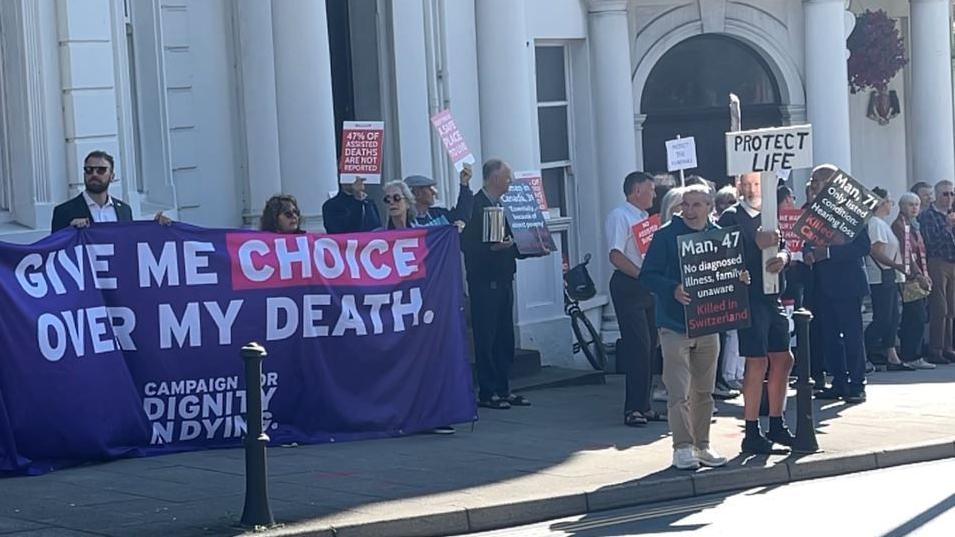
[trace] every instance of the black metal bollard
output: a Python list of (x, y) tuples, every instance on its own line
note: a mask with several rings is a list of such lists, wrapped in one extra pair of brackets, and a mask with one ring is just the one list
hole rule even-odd
[(816, 438), (813, 411), (812, 394), (814, 382), (811, 376), (810, 353), (810, 341), (809, 326), (813, 315), (803, 307), (793, 313), (796, 328), (797, 346), (796, 368), (797, 372), (797, 403), (796, 407), (797, 415), (797, 423), (795, 441), (791, 451), (798, 453), (810, 453), (817, 452), (819, 448)]
[(263, 415), (261, 382), (262, 362), (267, 354), (266, 349), (256, 342), (251, 342), (242, 348), (241, 355), (245, 363), (246, 391), (247, 410), (246, 414), (247, 432), (245, 443), (246, 479), (246, 488), (245, 503), (240, 523), (246, 526), (273, 526), (275, 522), (269, 503), (267, 477), (266, 447), (270, 439), (263, 429)]

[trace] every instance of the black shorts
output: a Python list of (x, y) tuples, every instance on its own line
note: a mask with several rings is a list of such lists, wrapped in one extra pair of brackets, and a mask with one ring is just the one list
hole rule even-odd
[(766, 357), (769, 353), (790, 352), (790, 336), (789, 323), (779, 298), (755, 297), (751, 294), (750, 299), (751, 327), (738, 330), (739, 344), (739, 352), (741, 356), (756, 358)]

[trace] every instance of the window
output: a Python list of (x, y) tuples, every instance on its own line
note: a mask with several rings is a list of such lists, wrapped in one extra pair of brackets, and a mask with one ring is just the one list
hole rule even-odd
[(568, 170), (572, 162), (571, 147), (570, 101), (567, 77), (568, 65), (567, 47), (563, 44), (553, 45), (536, 45), (536, 91), (541, 170), (545, 193), (552, 217), (571, 216), (569, 209), (571, 204), (568, 198)]

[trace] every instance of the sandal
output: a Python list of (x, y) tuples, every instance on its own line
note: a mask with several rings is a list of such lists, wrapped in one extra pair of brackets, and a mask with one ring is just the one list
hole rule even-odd
[(511, 407), (509, 402), (500, 398), (496, 396), (492, 396), (492, 398), (487, 400), (478, 400), (478, 406), (480, 407), (492, 409), (510, 409)]
[(512, 406), (531, 406), (531, 402), (525, 397), (521, 395), (514, 394), (510, 394), (503, 399)]
[(625, 426), (636, 427), (641, 427), (647, 425), (648, 421), (644, 415), (638, 411), (632, 411), (625, 413), (624, 422)]
[(667, 418), (666, 414), (652, 409), (642, 413), (646, 420), (650, 422), (666, 422)]

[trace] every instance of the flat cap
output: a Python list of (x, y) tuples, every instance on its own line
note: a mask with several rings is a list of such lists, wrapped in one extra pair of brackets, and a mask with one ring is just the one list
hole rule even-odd
[(412, 175), (405, 178), (404, 181), (409, 188), (432, 186), (436, 186), (436, 181), (430, 178), (420, 175)]

